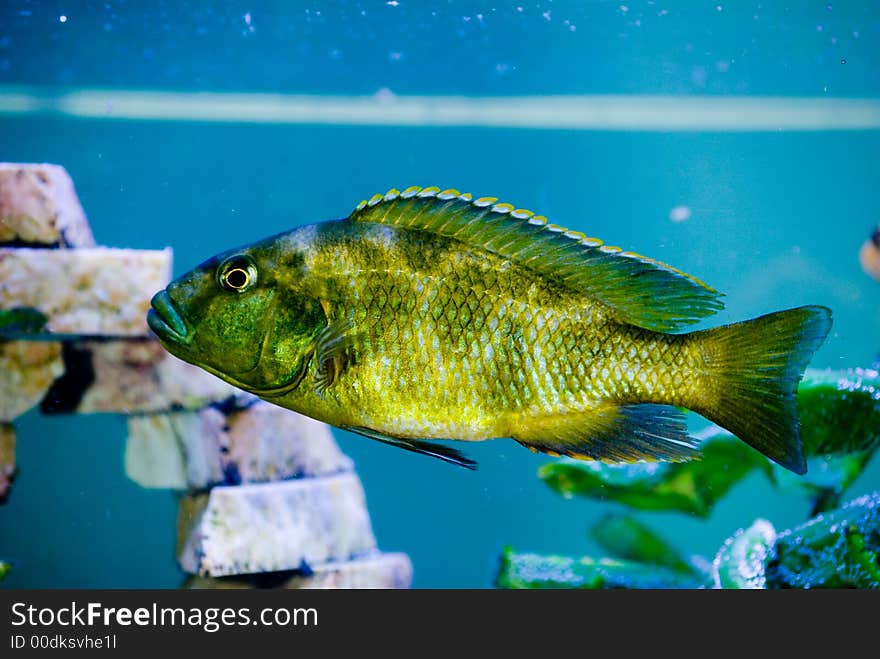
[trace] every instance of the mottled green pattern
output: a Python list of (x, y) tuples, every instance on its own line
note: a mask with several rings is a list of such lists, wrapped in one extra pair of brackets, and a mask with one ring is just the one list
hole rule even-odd
[[(360, 410), (365, 415), (349, 423), (369, 426), (397, 436), (475, 439), (517, 435), (523, 426), (548, 417), (588, 410), (599, 401), (683, 403), (699, 379), (684, 339), (617, 324), (602, 307), (493, 254), (475, 252), (463, 244), (412, 231), (364, 225), (327, 225), (305, 262), (311, 276), (329, 287), (330, 317), (351, 319), (353, 362), (327, 394), (325, 404), (338, 403), (341, 410)], [(303, 393), (295, 390), (283, 402), (296, 405)]]
[(350, 216), (350, 221), (385, 224), (408, 229), (415, 229), (465, 244), (478, 245), (481, 252), (490, 252), (510, 261), (528, 265), (535, 276), (548, 277), (584, 297), (600, 301), (614, 312), (616, 318), (625, 323), (660, 331), (675, 331), (723, 308), (719, 293), (700, 280), (673, 267), (637, 253), (605, 244), (600, 240), (549, 222), (545, 217), (491, 197), (474, 198), (471, 194), (452, 189), (412, 186), (401, 192), (393, 188), (360, 203)]
[(768, 588), (880, 588), (880, 493), (875, 492), (858, 498), (835, 510), (814, 517), (808, 523), (779, 535), (774, 551), (767, 565), (766, 576)]
[(574, 558), (570, 557), (515, 552), (508, 548), (503, 552), (496, 584), (499, 588), (520, 589), (659, 589), (700, 588), (706, 584), (700, 577), (657, 566), (606, 558), (596, 559), (589, 557)]

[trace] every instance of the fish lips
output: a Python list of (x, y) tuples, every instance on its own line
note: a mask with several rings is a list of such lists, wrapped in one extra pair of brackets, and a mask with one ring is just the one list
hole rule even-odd
[(161, 340), (184, 346), (189, 344), (192, 338), (184, 320), (173, 304), (172, 300), (166, 290), (162, 290), (154, 295), (151, 301), (152, 308), (148, 312), (146, 320), (148, 325)]

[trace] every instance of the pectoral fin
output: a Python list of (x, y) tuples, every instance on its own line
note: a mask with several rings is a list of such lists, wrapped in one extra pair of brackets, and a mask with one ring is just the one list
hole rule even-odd
[(476, 471), (477, 463), (464, 456), (460, 451), (437, 443), (423, 440), (393, 437), (368, 428), (355, 426), (341, 426), (346, 430), (357, 433), (374, 440), (410, 451), (434, 457), (449, 463)]
[(675, 407), (650, 404), (618, 405), (611, 403), (604, 403), (581, 413), (532, 419), (522, 424), (513, 435), (514, 439), (531, 450), (556, 455), (564, 455), (581, 459), (609, 462), (659, 461), (684, 461), (697, 457), (696, 440), (688, 435), (684, 417)]
[(316, 373), (314, 383), (317, 392), (320, 396), (335, 382), (352, 361), (351, 349), (353, 342), (353, 335), (350, 321), (344, 317), (331, 322), (318, 336), (315, 345), (315, 361)]

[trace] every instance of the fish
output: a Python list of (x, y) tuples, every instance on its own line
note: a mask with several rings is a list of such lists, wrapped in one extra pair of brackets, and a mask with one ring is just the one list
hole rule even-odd
[(168, 352), (274, 404), (388, 444), (470, 468), (477, 464), (445, 440), (477, 441), (508, 437), (537, 453), (613, 463), (698, 459), (700, 442), (688, 433), (685, 411), (690, 410), (723, 427), (773, 461), (798, 474), (806, 473), (795, 394), (806, 365), (831, 330), (831, 309), (811, 304), (709, 329), (685, 330), (723, 308), (722, 294), (695, 277), (666, 264), (549, 222), (546, 217), (490, 197), (478, 197), (452, 189), (412, 186), (401, 191), (394, 188), (361, 201), (346, 218), (306, 225), (212, 256), (153, 296), (147, 322)]

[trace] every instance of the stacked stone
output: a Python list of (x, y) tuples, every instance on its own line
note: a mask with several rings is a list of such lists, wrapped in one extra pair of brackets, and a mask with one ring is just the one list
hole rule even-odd
[[(167, 284), (171, 274), (172, 250), (133, 250), (97, 246), (70, 177), (62, 167), (47, 164), (31, 165), (0, 163), (0, 420), (3, 429), (0, 444), (0, 497), (6, 495), (14, 471), (15, 419), (37, 405), (46, 413), (79, 412), (150, 412), (182, 407), (196, 408), (233, 393), (233, 389), (208, 374), (167, 354), (151, 336), (145, 320), (152, 294)], [(46, 320), (40, 327), (18, 327), (16, 323), (1, 322), (12, 313), (23, 310), (32, 312)]]
[(180, 501), (178, 524), (178, 557), (183, 569), (198, 577), (188, 580), (187, 586), (201, 588), (257, 587), (269, 584), (288, 587), (407, 587), (411, 579), (411, 567), (407, 555), (379, 553), (373, 535), (362, 486), (350, 459), (340, 452), (327, 425), (251, 397), (238, 396), (195, 412), (179, 412), (130, 418), (126, 460), (127, 475), (143, 486), (189, 490)]
[(0, 322), (0, 499), (6, 495), (15, 469), (15, 418), (38, 405), (44, 414), (110, 412), (129, 415), (126, 472), (139, 485), (179, 490), (178, 555), (181, 568), (193, 575), (185, 584), (190, 587), (365, 587), (408, 588), (412, 567), (406, 554), (383, 554), (377, 549), (361, 484), (350, 460), (341, 453), (326, 425), (246, 395), (203, 371), (171, 356), (153, 338), (145, 322), (151, 296), (169, 282), (172, 252), (97, 247), (66, 170), (54, 165), (0, 164), (0, 320), (15, 310), (35, 313), (44, 321), (37, 327)]

